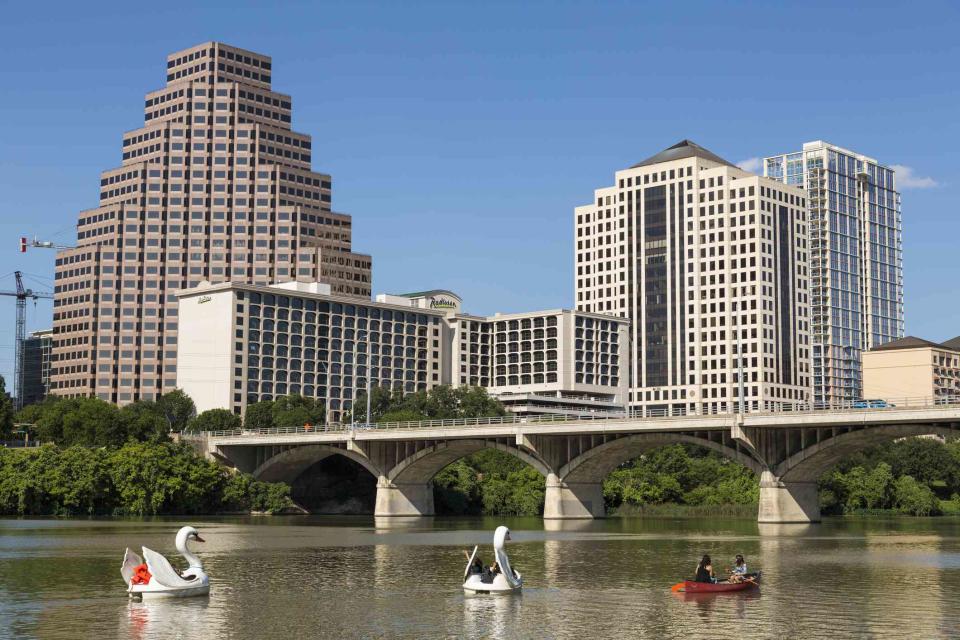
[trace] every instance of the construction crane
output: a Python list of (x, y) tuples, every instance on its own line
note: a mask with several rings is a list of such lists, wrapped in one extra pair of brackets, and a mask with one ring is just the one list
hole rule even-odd
[(19, 242), (19, 253), (25, 253), (28, 247), (37, 248), (56, 249), (54, 250), (67, 249), (72, 249), (77, 248), (74, 246), (57, 244), (50, 241), (41, 241), (35, 236), (31, 242), (27, 237), (20, 237)]
[(0, 291), (0, 295), (16, 297), (16, 324), (14, 372), (15, 386), (14, 390), (16, 395), (15, 406), (18, 411), (22, 408), (23, 400), (23, 354), (25, 338), (26, 316), (26, 301), (31, 298), (35, 302), (39, 299), (53, 299), (53, 294), (45, 292), (36, 292), (30, 289), (24, 289), (21, 271), (15, 271), (16, 291)]

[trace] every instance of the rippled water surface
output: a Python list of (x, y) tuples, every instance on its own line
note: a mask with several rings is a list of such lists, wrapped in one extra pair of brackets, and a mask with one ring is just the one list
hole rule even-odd
[[(615, 519), (547, 525), (537, 519), (428, 519), (409, 521), (307, 517), (193, 520), (208, 543), (196, 546), (212, 581), (210, 597), (168, 602), (128, 603), (119, 569), (124, 547), (146, 545), (171, 557), (178, 521), (0, 520), (0, 637), (79, 638), (227, 638), (263, 640), (305, 638), (695, 638), (960, 638), (960, 523), (954, 520), (833, 520), (820, 525), (763, 525), (741, 520), (669, 520)], [(512, 564), (524, 574), (525, 588), (520, 596), (466, 596), (460, 591), (465, 549), (479, 543), (486, 562), (490, 563), (492, 530), (502, 522), (511, 526), (514, 541), (507, 546)], [(764, 570), (763, 588), (755, 592), (692, 596), (671, 593), (669, 586), (690, 573), (703, 552), (712, 553), (716, 566), (726, 567), (735, 553), (744, 553), (751, 568)]]

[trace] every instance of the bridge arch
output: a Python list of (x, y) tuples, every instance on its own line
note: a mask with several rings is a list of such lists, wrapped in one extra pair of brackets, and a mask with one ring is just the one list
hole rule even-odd
[(864, 448), (901, 438), (925, 435), (946, 435), (958, 433), (952, 427), (917, 424), (903, 424), (897, 425), (871, 426), (839, 434), (807, 446), (776, 465), (772, 473), (784, 482), (816, 482), (822, 475), (840, 462), (843, 458)]
[(371, 473), (375, 480), (382, 475), (379, 469), (365, 456), (355, 451), (323, 444), (311, 444), (292, 447), (274, 455), (258, 466), (252, 474), (256, 479), (269, 482), (286, 482), (290, 484), (313, 465), (331, 456), (340, 455), (349, 459), (358, 464)]
[(387, 472), (387, 480), (392, 483), (401, 484), (424, 484), (430, 482), (437, 473), (450, 464), (464, 457), (485, 449), (493, 449), (505, 452), (511, 455), (537, 470), (545, 478), (551, 473), (549, 467), (539, 458), (505, 442), (495, 440), (471, 439), (438, 441), (412, 454), (399, 462)]
[(723, 442), (719, 442), (703, 437), (680, 433), (648, 433), (630, 435), (603, 443), (580, 454), (561, 467), (558, 474), (560, 480), (567, 484), (589, 484), (602, 483), (605, 478), (620, 465), (649, 451), (664, 446), (684, 443), (708, 448), (744, 465), (759, 475), (767, 467), (744, 450)]

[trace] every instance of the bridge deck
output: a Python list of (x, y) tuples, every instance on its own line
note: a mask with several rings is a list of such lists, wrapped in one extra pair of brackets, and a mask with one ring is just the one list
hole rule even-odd
[(342, 424), (212, 432), (201, 435), (212, 445), (246, 445), (324, 443), (340, 443), (350, 441), (391, 441), (469, 438), (489, 438), (534, 435), (587, 435), (728, 430), (736, 426), (746, 429), (780, 429), (882, 426), (900, 424), (926, 424), (947, 428), (960, 424), (960, 403), (938, 403), (927, 406), (905, 406), (863, 409), (821, 409), (805, 411), (762, 412), (739, 414), (734, 413), (694, 416), (599, 417), (588, 419), (572, 419), (554, 416), (541, 416), (530, 418), (507, 417), (484, 419), (436, 420), (431, 421), (362, 425)]

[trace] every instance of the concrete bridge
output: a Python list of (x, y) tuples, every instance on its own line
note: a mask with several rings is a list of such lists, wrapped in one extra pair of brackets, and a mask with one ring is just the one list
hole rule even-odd
[(605, 516), (602, 481), (616, 467), (654, 448), (675, 443), (687, 443), (707, 447), (752, 469), (760, 479), (759, 521), (771, 523), (815, 522), (820, 520), (817, 486), (818, 477), (846, 456), (865, 447), (903, 437), (932, 434), (944, 435), (960, 429), (960, 398), (917, 406), (792, 410), (681, 416), (651, 415), (568, 419), (552, 416), (529, 418), (510, 417), (362, 425), (336, 425), (214, 432), (186, 437), (210, 456), (264, 481), (292, 482), (314, 464), (332, 455), (344, 456), (366, 469), (377, 481), (375, 516), (426, 516), (435, 514), (431, 479), (448, 464), (485, 448), (497, 449), (518, 458), (540, 472), (546, 479), (544, 519), (596, 518)]

